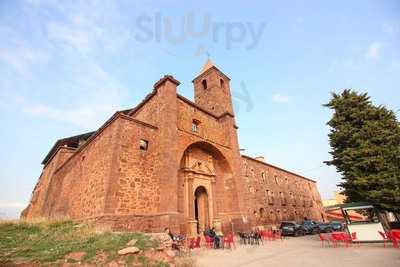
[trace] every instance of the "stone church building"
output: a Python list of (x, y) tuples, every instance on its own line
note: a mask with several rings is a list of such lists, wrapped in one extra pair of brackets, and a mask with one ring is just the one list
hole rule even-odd
[(315, 181), (265, 162), (262, 157), (254, 158), (240, 154), (230, 88), (230, 79), (209, 60), (193, 81), (195, 97), (194, 102), (178, 94), (176, 89), (180, 83), (174, 77), (167, 75), (154, 84), (152, 92), (134, 108), (117, 112), (96, 131), (58, 140), (43, 161), (43, 170), (33, 191), (30, 205), (21, 213), (23, 218), (47, 217), (54, 218), (65, 217), (106, 225), (116, 230), (157, 231), (170, 227), (173, 231), (192, 235), (208, 226), (214, 226), (225, 231), (237, 231), (260, 225), (275, 225), (284, 220), (301, 220), (305, 217), (316, 220), (322, 220), (324, 215), (321, 200)]

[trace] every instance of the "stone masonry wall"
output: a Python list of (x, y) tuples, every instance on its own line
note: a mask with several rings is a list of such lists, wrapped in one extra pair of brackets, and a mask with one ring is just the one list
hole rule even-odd
[(49, 183), (50, 185), (51, 178), (55, 170), (65, 162), (68, 158), (72, 156), (75, 151), (75, 149), (64, 147), (60, 147), (57, 151), (53, 157), (43, 169), (41, 174), (35, 187), (32, 193), (31, 202), (29, 206), (24, 210), (24, 217), (29, 218), (39, 217), (43, 216), (43, 208), (45, 204), (46, 197), (48, 193)]
[(184, 131), (188, 133), (192, 133), (192, 123), (194, 119), (199, 123), (198, 127), (198, 131), (196, 134), (204, 139), (220, 145), (226, 146), (230, 146), (230, 138), (228, 138), (226, 129), (223, 126), (215, 117), (210, 116), (210, 115), (199, 110), (185, 102), (179, 99), (178, 100), (178, 130)]
[[(159, 158), (157, 156), (157, 130), (125, 119), (123, 123), (118, 143), (119, 148), (118, 159), (115, 168), (118, 168), (116, 174), (111, 177), (111, 182), (116, 186), (115, 193), (110, 191), (111, 194), (115, 194), (117, 203), (113, 208), (116, 214), (134, 214), (138, 215), (147, 214), (152, 214), (158, 212), (160, 197), (160, 188), (159, 179), (157, 171)], [(139, 146), (140, 140), (144, 140), (148, 141), (148, 150), (141, 150)]]
[(73, 218), (81, 218), (94, 216), (103, 214), (104, 210), (107, 185), (110, 175), (112, 158), (115, 155), (113, 143), (114, 138), (118, 135), (120, 129), (121, 121), (117, 119), (113, 121), (97, 136), (85, 147), (76, 154), (58, 170), (54, 173), (47, 198), (45, 212), (48, 216), (53, 217), (65, 216)]
[(321, 221), (323, 211), (321, 199), (317, 189), (315, 182), (260, 161), (243, 156), (242, 159), (242, 177), (245, 184), (245, 189), (247, 192), (245, 200), (248, 206), (247, 215), (249, 219), (252, 223), (257, 225), (264, 224), (273, 224), (278, 223), (283, 220), (293, 220), (300, 221), (306, 218)]

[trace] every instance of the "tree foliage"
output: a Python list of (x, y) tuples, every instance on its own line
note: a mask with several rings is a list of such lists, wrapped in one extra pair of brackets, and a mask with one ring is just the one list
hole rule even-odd
[(337, 170), (342, 176), (342, 182), (338, 185), (343, 188), (348, 202), (367, 201), (381, 208), (398, 212), (400, 211), (400, 126), (393, 111), (389, 110), (383, 106), (374, 106), (366, 93), (358, 93), (353, 90), (345, 90), (340, 94), (333, 93), (330, 102), (324, 105), (334, 111), (332, 118), (327, 124), (331, 127), (329, 135), (332, 159), (324, 163), (335, 166)]

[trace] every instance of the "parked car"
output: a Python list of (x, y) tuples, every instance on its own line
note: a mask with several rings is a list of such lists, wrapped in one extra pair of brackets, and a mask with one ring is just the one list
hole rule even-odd
[(316, 222), (309, 220), (304, 220), (301, 225), (302, 225), (305, 230), (305, 233), (308, 234), (315, 234), (320, 232), (320, 230), (318, 224)]
[(281, 230), (283, 236), (298, 236), (305, 235), (306, 232), (303, 226), (293, 221), (283, 221), (280, 226), (280, 230)]
[(338, 221), (333, 221), (329, 223), (331, 224), (330, 225), (333, 231), (343, 231), (344, 229), (344, 227), (342, 223)]
[(319, 233), (329, 233), (333, 231), (333, 229), (330, 223), (318, 223)]

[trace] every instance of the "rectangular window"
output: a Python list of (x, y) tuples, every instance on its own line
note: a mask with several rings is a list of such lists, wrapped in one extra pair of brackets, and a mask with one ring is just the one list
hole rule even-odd
[(196, 120), (193, 120), (192, 123), (192, 132), (197, 133), (198, 133), (199, 127), (200, 122)]
[(150, 143), (146, 140), (142, 139), (140, 141), (140, 150), (148, 150), (148, 143)]
[(271, 204), (271, 206), (274, 202), (274, 193), (272, 191), (268, 190), (266, 190), (268, 200), (268, 204)]

